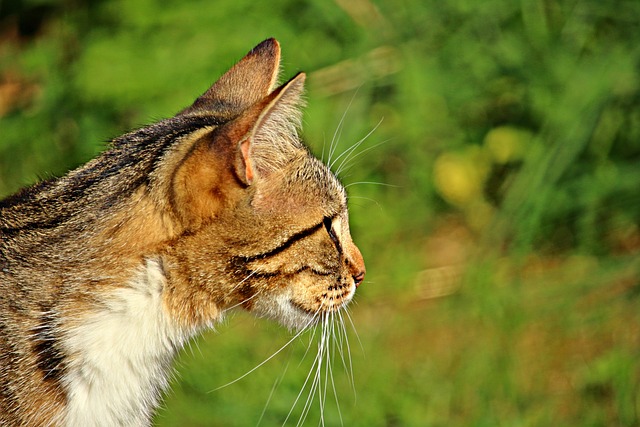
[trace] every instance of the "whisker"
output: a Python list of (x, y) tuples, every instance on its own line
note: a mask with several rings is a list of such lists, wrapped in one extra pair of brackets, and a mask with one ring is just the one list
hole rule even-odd
[(340, 421), (340, 425), (343, 426), (344, 424), (337, 392), (333, 371), (331, 364), (329, 364), (329, 379), (331, 380), (332, 390), (333, 392), (337, 410)]
[[(255, 297), (262, 291), (260, 290), (251, 296), (241, 301), (236, 304), (225, 309), (224, 311), (228, 311), (241, 305)], [(257, 272), (253, 271), (243, 279), (237, 284), (233, 287), (229, 293), (231, 293), (236, 290), (240, 286), (247, 280), (253, 276)]]
[(319, 325), (315, 325), (311, 336), (307, 345), (307, 347), (298, 365), (299, 366), (300, 366), (306, 357), (309, 352), (314, 341), (313, 341)]
[(349, 311), (348, 307), (345, 307), (345, 313), (354, 332), (361, 348), (364, 354), (364, 347), (358, 333), (354, 323), (349, 312)]
[[(347, 160), (351, 153), (361, 146), (360, 145), (364, 143), (366, 139), (370, 134), (370, 133), (354, 143), (348, 148), (346, 149), (328, 165), (331, 170), (338, 160), (340, 160), (345, 155)], [(334, 174), (339, 175), (340, 168), (339, 167)], [(344, 160), (339, 164), (343, 166)]]
[(337, 170), (336, 175), (340, 174), (340, 176), (344, 176), (343, 171), (347, 172), (358, 163), (354, 161), (357, 159), (357, 158), (378, 147), (390, 141), (392, 139), (388, 139), (380, 142), (369, 147), (359, 152), (358, 153), (343, 160)]
[(356, 154), (354, 154), (357, 149), (379, 128), (382, 123), (384, 119), (382, 118), (367, 134), (347, 149), (341, 154), (330, 164), (330, 168), (337, 163), (338, 160), (344, 156), (344, 158), (338, 166), (336, 173), (338, 175), (344, 170), (345, 166), (357, 158), (371, 150), (389, 141), (390, 140), (385, 140), (361, 151)]
[[(306, 377), (301, 389), (293, 403), (292, 406), (284, 420), (282, 426), (286, 424), (302, 395), (305, 389), (314, 370), (314, 367), (318, 361), (318, 359), (322, 354), (317, 354), (312, 365), (310, 370)], [(324, 306), (324, 302), (314, 314), (312, 320), (318, 319), (318, 316), (322, 317), (324, 315), (321, 312)], [(313, 341), (310, 340), (309, 345), (305, 354), (306, 355), (308, 351), (310, 346)], [(317, 324), (313, 331), (314, 336), (317, 328)], [(313, 391), (313, 383), (311, 389)]]
[[(326, 364), (328, 356), (327, 329), (327, 323), (329, 318), (330, 312), (325, 312), (323, 315), (322, 324), (321, 347), (320, 353), (322, 354), (319, 363), (316, 367), (316, 376), (314, 396), (317, 392), (320, 414), (319, 425), (324, 426), (324, 405), (322, 381), (322, 374), (323, 364)], [(311, 408), (312, 399), (307, 410), (307, 415)]]
[[(355, 91), (342, 115), (340, 120), (337, 126), (331, 141), (329, 150), (328, 157), (326, 164), (331, 165), (332, 161), (332, 157), (337, 147), (343, 127), (346, 116), (359, 90), (359, 88), (355, 90)], [(323, 157), (324, 155), (324, 148), (323, 150)]]
[(318, 355), (316, 355), (316, 357), (313, 362), (310, 370), (306, 377), (301, 389), (293, 403), (293, 404), (282, 425), (284, 426), (290, 417), (305, 389), (313, 372), (314, 372), (314, 368), (318, 360)]
[[(379, 209), (382, 211), (384, 211), (383, 206), (376, 200), (371, 198), (360, 196), (349, 196), (349, 200), (358, 199), (360, 199), (368, 201), (374, 203), (377, 207)], [(362, 206), (362, 204), (356, 203), (355, 204), (355, 205), (360, 206)]]
[[(333, 371), (333, 360), (330, 356), (327, 365), (327, 373), (328, 377), (327, 382), (330, 379), (335, 402), (338, 413), (339, 419), (342, 426), (344, 425), (335, 382)], [(332, 340), (332, 346), (334, 350), (333, 354), (335, 355), (335, 351), (337, 343), (336, 336), (336, 329), (340, 329), (335, 327), (336, 321), (336, 315), (339, 311), (331, 313), (331, 319), (330, 332)], [(340, 346), (338, 346), (338, 352), (342, 353)]]
[(287, 371), (289, 366), (289, 361), (285, 366), (284, 370), (280, 376), (276, 378), (270, 392), (261, 414), (257, 422), (256, 427), (258, 427), (260, 424), (265, 414), (269, 404), (275, 391), (282, 381)]
[[(313, 377), (310, 387), (309, 393), (302, 410), (301, 415), (296, 425), (299, 426), (303, 424), (309, 412), (318, 384), (319, 374), (318, 376), (319, 369), (322, 363), (323, 355), (323, 340), (321, 335), (318, 345), (318, 352), (304, 383), (301, 390), (293, 404), (291, 409), (285, 420), (285, 424), (291, 414), (301, 396), (304, 391), (309, 380)], [(324, 317), (325, 313), (321, 313), (321, 317)]]
[(334, 153), (338, 146), (338, 142), (341, 138), (344, 127), (343, 122), (345, 112), (341, 120), (338, 125), (334, 134), (331, 141), (328, 155), (327, 164), (331, 164)]
[(354, 393), (354, 400), (357, 396), (356, 392), (355, 379), (350, 344), (348, 339), (348, 335), (342, 314), (342, 309), (339, 313), (340, 322), (340, 326), (342, 331), (342, 336), (344, 336), (347, 351), (348, 369), (343, 357), (343, 364), (348, 377), (350, 381), (351, 386)]
[[(345, 150), (329, 164), (329, 168), (332, 169), (335, 164), (342, 158), (344, 157), (337, 170), (336, 175), (342, 170), (345, 163), (349, 161), (349, 159), (358, 157), (360, 153), (352, 157), (351, 155), (375, 132), (382, 123), (383, 119), (381, 119), (368, 133)], [(369, 147), (361, 152), (366, 152), (375, 147), (382, 144), (387, 141), (377, 144), (372, 147)]]
[(229, 311), (245, 303), (258, 296), (264, 290), (259, 290), (251, 296), (229, 307), (224, 309), (225, 313), (227, 311)]
[[(327, 389), (328, 383), (328, 379), (331, 357), (331, 344), (329, 338), (330, 328), (333, 312), (328, 312), (325, 317), (325, 321), (323, 325), (323, 333), (325, 345), (326, 352), (324, 360), (325, 365), (324, 369), (325, 373), (325, 378), (323, 390), (319, 394), (320, 416), (320, 420), (322, 425), (324, 425), (324, 410), (326, 403)], [(320, 378), (321, 383), (322, 378)]]
[(251, 271), (248, 275), (237, 284), (231, 289), (231, 292), (234, 291), (247, 280), (255, 274), (256, 274), (256, 271)]
[(387, 187), (400, 188), (400, 186), (392, 184), (385, 183), (373, 181), (360, 181), (356, 182), (350, 183), (344, 186), (346, 188), (356, 185), (361, 185), (365, 184), (374, 185), (386, 186)]
[(341, 310), (337, 312), (340, 327), (336, 328), (333, 338), (338, 350), (345, 372), (349, 373), (345, 361), (344, 353), (343, 349), (345, 336), (343, 334), (342, 327), (344, 327), (342, 317)]
[(319, 425), (324, 426), (324, 403), (322, 387), (322, 373), (323, 363), (327, 363), (329, 349), (328, 348), (327, 325), (329, 320), (330, 312), (325, 312), (322, 314), (321, 331), (322, 332), (318, 354), (319, 356), (319, 360), (315, 370), (315, 378), (312, 386), (312, 390), (306, 404), (306, 412), (304, 415), (304, 419), (301, 419), (300, 426), (302, 424), (308, 415), (311, 409), (312, 403), (317, 392), (320, 414)]
[(315, 321), (317, 315), (314, 315), (304, 327), (299, 331), (286, 343), (279, 349), (274, 353), (256, 366), (244, 374), (234, 380), (216, 388), (208, 392), (209, 393), (214, 392), (221, 389), (233, 384), (239, 381), (247, 376), (259, 368), (272, 359), (277, 355), (292, 342), (299, 337), (302, 333), (306, 332), (306, 328)]

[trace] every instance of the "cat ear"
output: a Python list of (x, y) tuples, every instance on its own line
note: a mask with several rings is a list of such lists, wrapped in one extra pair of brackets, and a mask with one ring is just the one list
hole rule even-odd
[(235, 117), (247, 108), (262, 99), (271, 91), (277, 80), (280, 60), (280, 44), (272, 38), (262, 42), (255, 47), (242, 59), (228, 71), (189, 107), (181, 112), (180, 115), (195, 114), (202, 112), (214, 111), (228, 117)]
[(303, 147), (297, 135), (297, 130), (300, 126), (302, 97), (306, 77), (305, 73), (299, 73), (288, 82), (278, 88), (226, 126), (224, 131), (228, 136), (230, 141), (237, 141), (237, 152), (235, 158), (235, 171), (238, 178), (246, 185), (251, 185), (256, 177), (265, 176), (281, 168), (289, 159), (293, 149)]
[(201, 129), (195, 144), (185, 144), (190, 148), (186, 154), (178, 150), (176, 157), (166, 163), (166, 167), (157, 173), (171, 186), (172, 194), (170, 198), (177, 214), (184, 223), (194, 227), (216, 215), (223, 207), (224, 203), (237, 195), (238, 183), (244, 188), (253, 184), (259, 179), (266, 177), (272, 172), (283, 168), (295, 153), (299, 153), (303, 146), (297, 136), (301, 113), (299, 108), (305, 75), (299, 74), (291, 80), (248, 108), (236, 118), (220, 127)]

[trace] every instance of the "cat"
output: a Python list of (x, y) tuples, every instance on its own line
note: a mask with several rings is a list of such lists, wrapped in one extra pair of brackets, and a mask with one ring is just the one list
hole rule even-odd
[(288, 328), (303, 329), (315, 323), (324, 314), (338, 311), (352, 299), (365, 274), (364, 259), (350, 237), (346, 191), (330, 169), (312, 155), (298, 136), (305, 73), (300, 73), (276, 88), (281, 49), (277, 41), (269, 38), (254, 48), (187, 108), (175, 116), (114, 139), (106, 152), (60, 178), (41, 182), (0, 201), (0, 426), (147, 426), (168, 385), (173, 357), (188, 339), (219, 321), (227, 310), (239, 306), (259, 316), (275, 319)]

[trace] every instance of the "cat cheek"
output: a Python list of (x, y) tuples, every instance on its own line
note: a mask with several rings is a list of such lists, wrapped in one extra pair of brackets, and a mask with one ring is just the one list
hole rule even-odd
[(302, 223), (306, 223), (315, 222), (315, 218), (322, 218), (325, 214), (325, 209), (322, 203), (316, 203), (314, 198), (310, 203), (310, 191), (304, 188), (294, 188), (288, 187), (282, 176), (273, 176), (273, 173), (269, 178), (268, 182), (263, 181), (256, 184), (256, 188), (255, 193), (251, 201), (251, 206), (259, 216), (277, 216), (280, 220), (284, 219), (291, 222), (293, 226), (298, 226)]
[(284, 199), (268, 192), (257, 192), (253, 199), (251, 203), (252, 206), (257, 212), (266, 214), (271, 213), (276, 213), (283, 206), (288, 206), (292, 204), (291, 202)]
[(305, 214), (305, 208), (303, 203), (296, 197), (292, 195), (284, 193), (280, 188), (279, 182), (272, 182), (268, 188), (259, 188), (251, 201), (251, 205), (258, 214), (263, 215), (274, 215), (283, 216), (283, 207), (286, 207), (285, 215), (294, 218)]

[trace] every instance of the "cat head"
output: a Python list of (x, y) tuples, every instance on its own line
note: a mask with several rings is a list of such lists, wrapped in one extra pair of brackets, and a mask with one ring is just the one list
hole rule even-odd
[(177, 232), (166, 251), (165, 268), (168, 280), (166, 303), (173, 315), (187, 323), (206, 321), (207, 312), (220, 312), (238, 306), (260, 315), (276, 319), (288, 327), (301, 328), (311, 324), (325, 313), (339, 310), (351, 300), (365, 273), (363, 257), (351, 239), (345, 189), (327, 166), (313, 156), (298, 137), (305, 74), (301, 73), (276, 88), (280, 54), (279, 44), (271, 38), (260, 44), (225, 74), (205, 93), (172, 120), (179, 122), (203, 121), (208, 124), (195, 131), (165, 154), (165, 160), (152, 177), (165, 194)]

